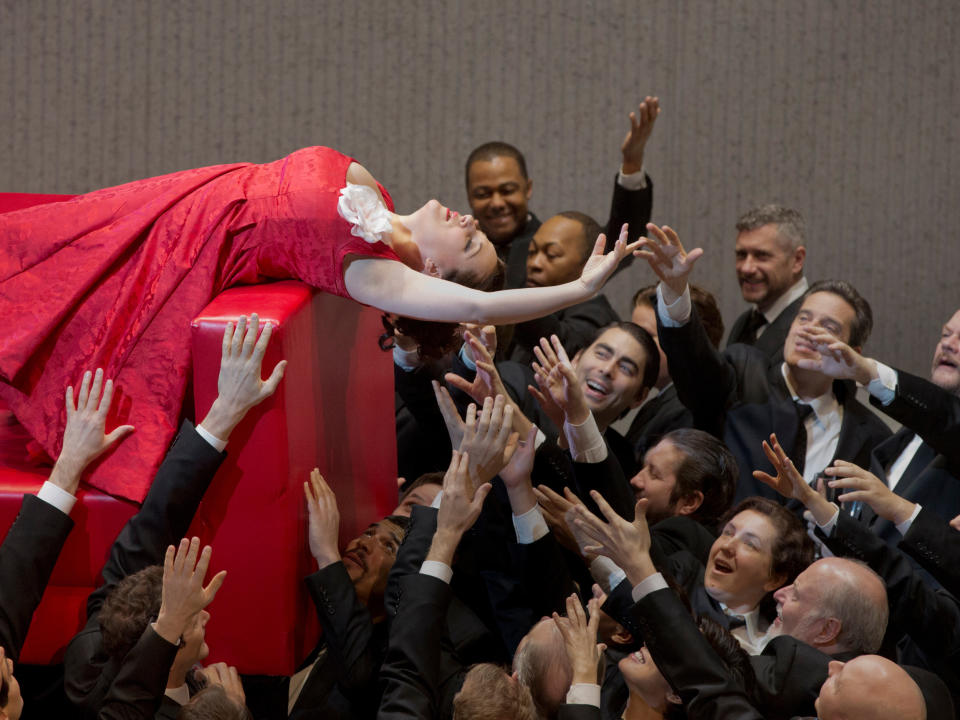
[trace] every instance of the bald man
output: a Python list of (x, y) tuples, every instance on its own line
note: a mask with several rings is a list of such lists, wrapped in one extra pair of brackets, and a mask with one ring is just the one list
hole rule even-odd
[(927, 716), (925, 702), (919, 687), (903, 668), (889, 660), (876, 655), (865, 655), (845, 663), (836, 661), (830, 663), (829, 677), (823, 684), (815, 706), (820, 720), (924, 720)]
[(832, 557), (816, 561), (800, 574), (792, 584), (779, 589), (774, 595), (777, 605), (777, 616), (772, 632), (793, 637), (835, 658), (843, 659), (877, 651), (881, 646), (888, 620), (888, 605), (886, 587), (879, 575), (863, 563), (849, 559)]

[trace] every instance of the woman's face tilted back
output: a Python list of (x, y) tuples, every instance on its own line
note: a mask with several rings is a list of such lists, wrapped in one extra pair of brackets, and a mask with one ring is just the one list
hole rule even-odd
[(470, 215), (463, 216), (445, 207), (436, 200), (431, 200), (406, 218), (404, 223), (411, 232), (411, 239), (418, 247), (426, 266), (425, 271), (445, 278), (456, 272), (482, 278), (494, 272), (498, 263), (495, 248)]

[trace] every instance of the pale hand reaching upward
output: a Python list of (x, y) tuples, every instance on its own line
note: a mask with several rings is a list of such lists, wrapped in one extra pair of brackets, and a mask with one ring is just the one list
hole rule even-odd
[(666, 224), (661, 228), (652, 223), (647, 224), (648, 236), (637, 241), (646, 249), (634, 251), (634, 255), (646, 259), (652, 269), (665, 286), (664, 301), (670, 304), (682, 295), (688, 284), (688, 279), (696, 262), (703, 254), (701, 247), (686, 252), (676, 232)]

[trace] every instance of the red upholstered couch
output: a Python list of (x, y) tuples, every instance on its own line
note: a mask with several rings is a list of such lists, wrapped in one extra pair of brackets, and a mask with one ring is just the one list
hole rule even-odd
[[(286, 375), (276, 395), (252, 411), (230, 438), (227, 460), (212, 483), (190, 531), (214, 547), (212, 571), (227, 569), (227, 580), (212, 606), (207, 635), (212, 661), (224, 660), (246, 673), (289, 674), (317, 640), (318, 629), (313, 608), (301, 579), (315, 568), (308, 552), (302, 483), (316, 465), (337, 492), (341, 511), (341, 540), (347, 540), (394, 507), (396, 461), (391, 358), (375, 347), (380, 325), (377, 313), (350, 301), (317, 292), (295, 281), (231, 289), (213, 300), (192, 323), (193, 372), (192, 399), (196, 418), (201, 420), (215, 397), (222, 331), (226, 321), (251, 312), (277, 325), (264, 365), (269, 369), (282, 358), (289, 360)], [(83, 625), (86, 596), (99, 584), (99, 572), (117, 533), (137, 509), (133, 504), (84, 487), (72, 515), (76, 522), (31, 627), (20, 662), (45, 664), (59, 661), (69, 639)], [(27, 436), (6, 408), (0, 408), (0, 528), (4, 533), (16, 516), (23, 493), (37, 491), (50, 469), (29, 465), (25, 451)], [(67, 197), (0, 193), (0, 212)]]

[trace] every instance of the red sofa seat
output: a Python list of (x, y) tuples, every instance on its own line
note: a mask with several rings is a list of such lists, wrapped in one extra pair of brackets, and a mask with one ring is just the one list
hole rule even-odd
[[(315, 569), (308, 550), (302, 483), (317, 465), (337, 493), (341, 514), (341, 539), (345, 541), (394, 508), (396, 460), (391, 357), (375, 347), (380, 328), (378, 312), (291, 281), (228, 290), (216, 299), (193, 321), (193, 404), (199, 421), (215, 399), (223, 327), (227, 321), (252, 312), (277, 325), (264, 365), (269, 369), (282, 358), (288, 361), (286, 376), (275, 395), (249, 413), (230, 438), (227, 459), (216, 476), (190, 530), (215, 547), (212, 571), (226, 569), (229, 576), (212, 606), (207, 635), (212, 661), (225, 660), (245, 673), (289, 674), (312, 647), (318, 636), (314, 610), (301, 578)], [(76, 521), (33, 622), (19, 661), (37, 664), (58, 663), (69, 640), (84, 624), (86, 596), (100, 584), (99, 572), (120, 529), (136, 511), (137, 505), (82, 487), (72, 517)], [(16, 517), (24, 493), (38, 491), (50, 468), (32, 466), (26, 459), (27, 436), (7, 409), (0, 408), (0, 528), (7, 529)], [(0, 194), (0, 212), (70, 197)]]

